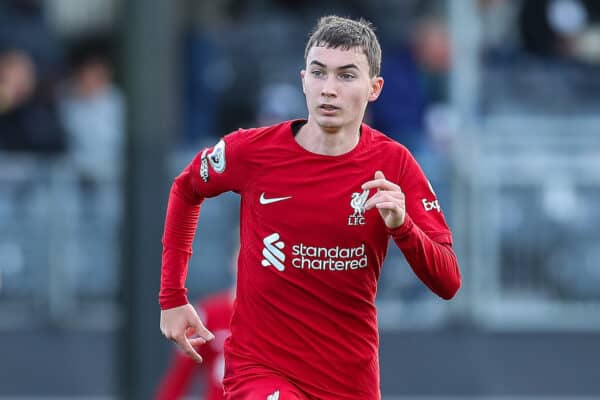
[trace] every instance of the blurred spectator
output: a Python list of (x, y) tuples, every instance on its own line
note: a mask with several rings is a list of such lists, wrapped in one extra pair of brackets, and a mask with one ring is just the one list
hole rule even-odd
[(40, 2), (35, 0), (6, 0), (0, 6), (0, 149), (12, 151), (59, 152), (65, 149), (64, 132), (59, 121), (55, 107), (55, 88), (62, 71), (62, 53), (60, 43), (44, 20)]
[(420, 148), (423, 140), (423, 118), (427, 101), (425, 90), (421, 80), (421, 76), (413, 53), (408, 46), (400, 45), (393, 48), (387, 47), (384, 41), (383, 48), (384, 57), (382, 61), (382, 75), (385, 79), (384, 88), (380, 96), (381, 101), (370, 103), (368, 110), (368, 115), (374, 128), (384, 132), (407, 147), (413, 152)]
[(21, 50), (29, 56), (35, 66), (41, 89), (45, 91), (52, 89), (58, 82), (63, 72), (64, 62), (62, 44), (53, 30), (47, 23), (44, 17), (42, 4), (42, 0), (5, 0), (0, 3), (0, 50), (4, 51), (11, 50)]
[(84, 39), (73, 47), (71, 59), (72, 69), (60, 100), (60, 113), (68, 134), (68, 140), (74, 162), (82, 179), (91, 182), (117, 179), (122, 175), (125, 138), (125, 103), (122, 93), (115, 85), (112, 78), (113, 70), (108, 41), (100, 38)]
[(419, 21), (413, 34), (413, 50), (415, 54), (417, 62), (424, 76), (426, 92), (428, 93), (428, 97), (432, 102), (446, 101), (448, 97), (447, 84), (447, 76), (450, 66), (451, 59), (449, 34), (447, 25), (444, 20), (438, 17), (428, 17)]
[[(213, 32), (202, 33), (191, 32), (185, 40), (183, 64), (184, 124), (183, 140), (189, 144), (204, 140), (213, 140), (217, 132), (231, 132), (256, 121), (257, 104), (257, 94), (260, 89), (260, 75), (258, 61), (252, 49), (238, 45), (234, 40), (237, 36), (245, 37), (247, 27), (243, 21), (235, 26), (235, 35), (226, 29), (217, 29)], [(238, 96), (242, 92), (246, 96)]]
[(182, 75), (183, 111), (183, 145), (195, 145), (198, 140), (209, 138), (213, 140), (215, 130), (215, 119), (217, 99), (224, 87), (228, 85), (233, 72), (231, 66), (221, 53), (210, 32), (198, 32), (194, 30), (185, 35), (183, 49)]
[(384, 43), (382, 69), (382, 75), (385, 80), (384, 89), (380, 97), (381, 101), (370, 104), (370, 115), (374, 127), (383, 131), (407, 147), (414, 153), (418, 153), (426, 149), (428, 129), (428, 113), (433, 110), (439, 113), (440, 105), (448, 102), (447, 85), (448, 72), (450, 65), (450, 46), (447, 26), (440, 17), (426, 17), (417, 22), (407, 43)]
[(585, 0), (524, 0), (522, 4), (519, 16), (519, 29), (521, 33), (523, 49), (537, 56), (572, 59), (579, 61), (596, 63), (600, 62), (600, 7), (597, 1)]
[[(233, 45), (226, 63), (229, 75), (226, 77), (227, 81), (217, 102), (217, 108), (215, 126), (216, 132), (230, 132), (251, 124), (256, 120), (257, 110), (257, 97), (260, 90), (261, 74), (259, 67), (259, 61), (251, 48), (245, 48)], [(241, 93), (245, 94), (242, 96), (238, 95)]]
[(29, 56), (21, 51), (11, 51), (0, 54), (0, 110), (7, 111), (17, 108), (30, 98), (35, 88), (36, 83), (35, 68)]
[(516, 2), (505, 0), (480, 0), (482, 23), (485, 27), (482, 31), (482, 54), (485, 67), (481, 75), (481, 110), (486, 113), (496, 112), (521, 114), (527, 112), (548, 114), (595, 113), (598, 108), (600, 81), (597, 76), (600, 63), (600, 3), (587, 0), (527, 0)]

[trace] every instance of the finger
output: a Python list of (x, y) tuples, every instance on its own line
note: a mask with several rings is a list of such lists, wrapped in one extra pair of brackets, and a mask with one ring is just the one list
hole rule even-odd
[(367, 201), (374, 199), (378, 199), (387, 198), (392, 199), (403, 200), (405, 196), (403, 192), (399, 191), (385, 190), (381, 190), (377, 192), (370, 198)]
[(184, 352), (198, 363), (202, 363), (203, 359), (193, 347), (189, 340), (184, 336), (183, 337), (179, 337), (176, 341), (177, 343)]
[(390, 201), (395, 202), (400, 206), (404, 201), (404, 195), (402, 192), (394, 191), (379, 191), (368, 200), (365, 204), (365, 209), (370, 209), (374, 207), (378, 203), (384, 201)]
[(374, 207), (375, 204), (379, 201), (381, 201), (381, 197), (383, 192), (379, 191), (377, 191), (376, 193), (367, 200), (364, 206), (366, 210), (369, 210)]
[(383, 201), (385, 202), (380, 202), (375, 205), (376, 208), (378, 209), (393, 210), (397, 210), (398, 208), (398, 204), (394, 202), (388, 201)]
[(377, 192), (376, 194), (369, 199), (367, 201), (364, 206), (365, 208), (365, 210), (369, 210), (373, 208), (377, 202), (381, 201), (379, 194), (381, 192)]
[(199, 337), (196, 333), (196, 328), (188, 327), (186, 330), (186, 336), (191, 345), (195, 348), (196, 348), (207, 343), (207, 340), (202, 337)]
[(205, 344), (206, 344), (206, 340), (202, 338), (198, 337), (196, 338), (189, 338), (188, 340), (193, 347), (196, 348)]
[[(377, 170), (374, 175), (374, 180), (381, 181), (386, 181), (385, 177), (382, 171), (378, 170)], [(379, 192), (383, 189), (378, 187), (377, 190)]]
[(385, 179), (376, 179), (366, 182), (360, 187), (364, 190), (376, 188), (380, 190), (401, 191), (401, 187), (396, 184)]
[[(385, 181), (387, 181), (386, 180), (385, 176), (381, 170), (377, 170), (374, 175), (374, 180)], [(378, 188), (378, 191), (382, 189)]]
[(207, 341), (213, 340), (215, 338), (214, 334), (207, 329), (202, 323), (199, 319), (197, 319), (192, 327), (193, 327), (196, 334), (200, 337)]

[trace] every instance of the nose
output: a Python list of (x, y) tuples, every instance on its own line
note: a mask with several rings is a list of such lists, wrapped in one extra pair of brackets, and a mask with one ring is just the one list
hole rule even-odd
[(321, 89), (321, 95), (325, 97), (336, 97), (337, 95), (337, 91), (335, 79), (334, 77), (328, 76), (324, 81), (322, 86)]

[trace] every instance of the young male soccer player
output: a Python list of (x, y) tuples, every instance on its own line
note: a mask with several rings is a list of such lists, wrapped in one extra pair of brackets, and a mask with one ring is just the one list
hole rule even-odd
[(202, 149), (172, 185), (165, 226), (163, 260), (160, 297), (162, 333), (198, 361), (200, 357), (191, 346), (213, 339), (186, 298), (185, 277), (201, 201), (232, 189), (241, 196), (240, 251), (236, 301), (230, 327), (232, 333), (225, 346), (226, 369), (224, 382), (226, 399), (294, 400), (303, 399), (336, 400), (380, 400), (377, 321), (375, 302), (376, 289), (389, 238), (400, 248), (416, 275), (435, 293), (445, 299), (452, 298), (462, 283), (451, 237), (436, 196), (418, 164), (406, 148), (361, 122), (368, 102), (377, 100), (384, 84), (380, 72), (381, 49), (369, 23), (332, 16), (322, 18), (307, 43), (301, 80), (308, 108), (308, 118), (255, 129), (240, 130), (227, 135), (212, 148)]

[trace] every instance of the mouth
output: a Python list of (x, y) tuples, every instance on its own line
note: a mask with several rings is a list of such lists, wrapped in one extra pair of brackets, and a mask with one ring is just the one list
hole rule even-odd
[(318, 107), (322, 112), (327, 113), (333, 113), (339, 110), (340, 110), (340, 108), (329, 104), (322, 104)]

